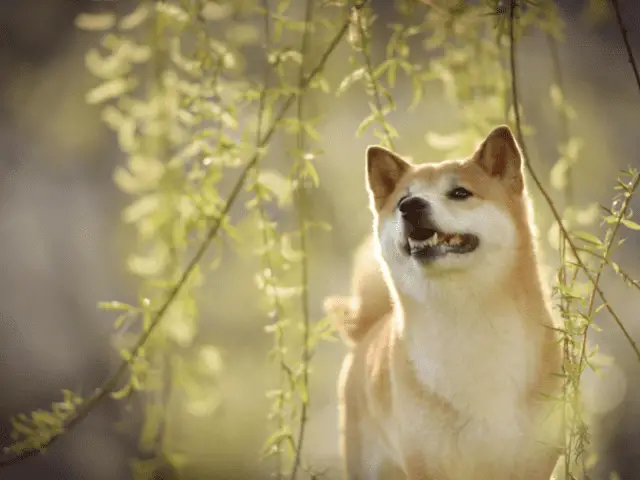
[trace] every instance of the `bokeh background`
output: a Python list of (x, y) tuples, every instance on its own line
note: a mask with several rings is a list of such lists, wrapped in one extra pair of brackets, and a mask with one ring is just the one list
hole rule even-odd
[[(113, 133), (101, 122), (99, 109), (85, 103), (85, 93), (96, 83), (84, 66), (84, 53), (98, 38), (74, 28), (75, 15), (96, 8), (93, 0), (4, 0), (0, 7), (0, 446), (10, 444), (10, 415), (48, 406), (64, 387), (86, 394), (101, 383), (120, 361), (111, 344), (114, 315), (96, 310), (97, 301), (135, 298), (136, 280), (127, 273), (124, 258), (133, 247), (133, 232), (122, 224), (121, 212), (130, 200), (113, 184), (113, 169), (125, 161)], [(211, 274), (201, 298), (201, 339), (218, 347), (226, 365), (220, 379), (221, 405), (207, 418), (181, 415), (179, 431), (196, 466), (192, 478), (258, 478), (264, 474), (256, 458), (268, 433), (266, 392), (275, 382), (274, 366), (265, 360), (272, 339), (264, 333), (265, 319), (252, 278), (257, 262), (228, 252), (221, 267)], [(617, 25), (611, 15), (587, 16), (587, 1), (564, 0), (558, 4), (566, 26), (566, 41), (559, 46), (567, 99), (578, 113), (571, 130), (587, 140), (575, 176), (577, 202), (609, 205), (619, 168), (640, 167), (640, 94), (634, 82)], [(312, 317), (320, 319), (322, 300), (328, 294), (348, 292), (351, 254), (369, 230), (371, 221), (363, 186), (363, 151), (376, 140), (371, 133), (356, 138), (354, 131), (368, 112), (366, 94), (356, 87), (342, 99), (322, 103), (323, 155), (317, 164), (322, 184), (311, 197), (313, 216), (332, 225), (332, 232), (317, 232), (311, 242), (310, 284)], [(622, 480), (640, 479), (640, 364), (612, 320), (601, 314), (597, 322), (602, 331), (591, 336), (615, 362), (603, 377), (585, 375), (585, 395), (595, 415), (594, 439), (602, 456), (592, 479), (606, 479), (614, 469)], [(136, 414), (126, 414), (119, 403), (109, 400), (47, 453), (0, 472), (0, 479), (97, 480), (130, 479), (129, 458), (137, 454)], [(559, 124), (546, 98), (553, 75), (545, 37), (533, 35), (523, 38), (519, 66), (524, 110), (537, 133), (529, 142), (536, 170), (546, 177), (555, 159)], [(338, 459), (335, 382), (345, 348), (338, 342), (321, 344), (313, 360), (310, 419), (305, 458), (318, 467), (336, 468)], [(428, 89), (418, 115), (405, 116), (400, 109), (390, 119), (401, 134), (396, 150), (419, 161), (439, 161), (443, 154), (430, 148), (424, 138), (428, 132), (450, 133), (461, 127), (458, 112), (444, 100), (440, 87)], [(640, 295), (608, 274), (602, 283), (632, 335), (640, 342)], [(628, 239), (616, 259), (636, 278), (640, 277), (640, 232), (624, 232)], [(634, 53), (640, 57), (640, 5), (634, 0), (620, 1)], [(551, 220), (543, 202), (537, 202), (541, 241), (549, 269), (558, 266), (544, 234)], [(394, 21), (396, 14), (391, 2), (379, 0), (372, 2), (381, 24)], [(343, 71), (349, 48), (344, 44), (329, 64), (328, 77)], [(247, 52), (246, 76), (260, 77), (260, 49)], [(409, 103), (411, 91), (400, 83), (393, 93), (398, 105)], [(126, 12), (136, 6), (134, 0), (113, 0), (115, 10)], [(384, 43), (374, 40), (372, 56), (382, 59)], [(276, 138), (271, 155), (284, 154), (284, 147)], [(336, 478), (336, 470), (328, 470), (327, 478)], [(222, 180), (228, 189), (235, 177)]]

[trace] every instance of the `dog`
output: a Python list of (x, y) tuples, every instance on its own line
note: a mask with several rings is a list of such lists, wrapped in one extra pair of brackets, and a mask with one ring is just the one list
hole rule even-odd
[(541, 279), (533, 225), (531, 200), (526, 189), (521, 151), (508, 126), (495, 127), (469, 158), (417, 165), (380, 146), (369, 146), (366, 152), (366, 184), (374, 219), (372, 235), (356, 255), (351, 297), (328, 297), (324, 308), (336, 318), (341, 335), (350, 348), (339, 376), (340, 445), (347, 480), (403, 479), (418, 480), (548, 480), (558, 460), (562, 443), (561, 407), (553, 400), (561, 397), (563, 358), (558, 325)]

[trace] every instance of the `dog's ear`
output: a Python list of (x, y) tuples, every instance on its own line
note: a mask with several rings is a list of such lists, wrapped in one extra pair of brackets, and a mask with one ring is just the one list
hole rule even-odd
[(379, 146), (368, 146), (366, 153), (366, 162), (367, 184), (372, 203), (375, 206), (376, 210), (380, 210), (389, 196), (395, 189), (398, 182), (412, 167), (410, 163), (403, 159), (398, 155), (387, 149)]
[(492, 177), (497, 177), (516, 193), (521, 193), (524, 188), (524, 182), (522, 168), (523, 161), (520, 149), (510, 129), (507, 126), (503, 125), (494, 129), (481, 144), (473, 155), (473, 160)]

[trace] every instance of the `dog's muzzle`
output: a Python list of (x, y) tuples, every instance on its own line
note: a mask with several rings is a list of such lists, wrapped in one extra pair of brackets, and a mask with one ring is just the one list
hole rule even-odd
[(402, 200), (398, 206), (402, 219), (402, 226), (405, 239), (404, 250), (410, 256), (423, 262), (429, 262), (450, 254), (466, 254), (475, 250), (479, 244), (479, 237), (468, 233), (443, 232), (438, 229), (432, 218), (431, 205), (421, 197), (413, 196)]
[(421, 197), (413, 196), (402, 200), (398, 207), (402, 217), (402, 223), (404, 232), (406, 237), (418, 241), (423, 241), (429, 239), (437, 230), (431, 218), (431, 208), (429, 203)]

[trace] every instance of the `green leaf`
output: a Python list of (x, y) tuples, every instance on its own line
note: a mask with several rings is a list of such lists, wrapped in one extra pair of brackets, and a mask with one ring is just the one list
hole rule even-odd
[(110, 12), (106, 12), (102, 13), (80, 13), (75, 19), (75, 24), (77, 28), (89, 31), (103, 31), (111, 29), (116, 24), (116, 18), (114, 13)]
[(576, 212), (575, 215), (576, 222), (580, 225), (590, 225), (594, 223), (599, 217), (600, 213), (600, 207), (598, 203), (592, 203), (588, 206)]
[(121, 389), (111, 393), (111, 397), (118, 400), (126, 397), (130, 394), (132, 389), (132, 385), (129, 383), (126, 385)]
[(552, 84), (550, 88), (550, 96), (552, 103), (555, 108), (560, 108), (562, 105), (564, 100), (562, 91), (558, 85), (556, 84)]
[(139, 26), (148, 18), (149, 14), (149, 8), (148, 4), (142, 3), (135, 8), (130, 14), (124, 16), (120, 21), (118, 27), (122, 30), (130, 30), (134, 29)]
[(135, 223), (142, 219), (155, 213), (161, 206), (161, 198), (160, 194), (149, 194), (138, 199), (124, 210), (122, 216), (124, 223), (130, 224)]
[(263, 187), (269, 190), (276, 198), (280, 206), (287, 204), (290, 200), (292, 191), (290, 182), (278, 172), (273, 170), (263, 170), (258, 173), (258, 183)]
[(573, 137), (568, 140), (566, 146), (561, 150), (566, 159), (570, 164), (574, 164), (578, 159), (578, 157), (584, 145), (584, 140), (579, 137)]
[(462, 140), (462, 135), (458, 133), (446, 134), (441, 134), (434, 132), (428, 132), (425, 138), (427, 143), (433, 148), (437, 150), (451, 150), (459, 146)]
[(304, 256), (304, 252), (293, 247), (291, 239), (291, 235), (287, 234), (283, 234), (281, 238), (281, 254), (284, 259), (289, 262), (294, 263), (298, 262), (302, 260)]
[(111, 99), (117, 98), (130, 91), (135, 87), (136, 83), (134, 79), (117, 78), (112, 80), (107, 81), (92, 89), (86, 94), (85, 99), (87, 103), (91, 105), (95, 104), (99, 104)]
[(271, 434), (267, 439), (264, 444), (263, 449), (263, 454), (267, 452), (271, 447), (275, 445), (279, 445), (282, 441), (292, 436), (290, 428), (288, 426), (284, 426)]
[(227, 3), (220, 3), (211, 1), (207, 1), (201, 11), (201, 15), (205, 20), (214, 21), (218, 21), (228, 17), (232, 14), (233, 8), (231, 4)]
[(350, 87), (357, 82), (363, 79), (366, 73), (366, 67), (362, 67), (355, 70), (345, 77), (340, 84), (335, 94), (338, 96), (342, 94)]
[(128, 259), (127, 264), (131, 272), (142, 277), (152, 277), (161, 274), (169, 263), (169, 255), (168, 246), (163, 243), (156, 243), (147, 255), (139, 254), (133, 254)]
[(588, 243), (590, 243), (597, 246), (602, 246), (603, 244), (601, 240), (597, 237), (594, 235), (587, 232), (581, 231), (574, 231), (576, 232), (572, 232), (574, 236)]
[(640, 224), (628, 219), (621, 219), (621, 223), (628, 228), (632, 230), (639, 231), (640, 231)]
[(156, 11), (166, 19), (173, 23), (173, 26), (180, 27), (188, 23), (189, 19), (189, 15), (182, 8), (175, 4), (164, 2), (155, 2)]
[(320, 183), (319, 175), (312, 161), (305, 159), (304, 164), (302, 171), (302, 178), (306, 178), (310, 179), (314, 187), (318, 187)]
[(555, 163), (551, 169), (550, 174), (550, 183), (553, 188), (559, 191), (565, 190), (568, 182), (567, 173), (569, 169), (569, 163), (564, 159), (560, 159)]
[(128, 58), (126, 48), (121, 48), (113, 54), (109, 56), (103, 57), (96, 48), (90, 48), (85, 55), (85, 65), (91, 74), (103, 79), (113, 79), (127, 74), (131, 69), (131, 63)]
[(376, 120), (378, 116), (378, 112), (374, 112), (369, 115), (361, 122), (357, 128), (356, 132), (356, 136), (359, 136), (363, 133), (372, 125), (373, 125)]
[(136, 311), (139, 309), (136, 307), (122, 302), (116, 301), (102, 301), (104, 302), (98, 302), (97, 308), (102, 310), (113, 311), (113, 310), (118, 311)]

